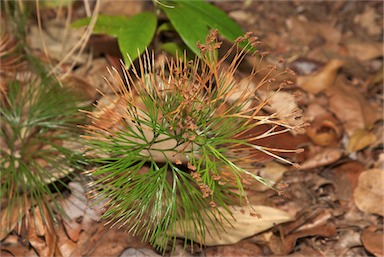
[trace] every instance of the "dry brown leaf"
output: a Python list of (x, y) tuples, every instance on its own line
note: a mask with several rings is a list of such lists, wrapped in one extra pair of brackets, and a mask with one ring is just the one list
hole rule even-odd
[(133, 248), (129, 248), (125, 250), (118, 256), (121, 257), (149, 257), (147, 256), (156, 257), (163, 257), (160, 255), (156, 254), (153, 250), (146, 248), (141, 248), (137, 249)]
[(328, 165), (335, 162), (340, 159), (343, 153), (341, 149), (328, 147), (323, 149), (310, 158), (304, 162), (300, 164), (300, 169), (311, 169), (317, 167)]
[(341, 33), (333, 24), (321, 22), (316, 22), (309, 20), (303, 16), (294, 16), (296, 17), (287, 19), (286, 24), (289, 30), (289, 34), (290, 38), (293, 38), (300, 41), (304, 46), (314, 45), (319, 44), (316, 42), (321, 42), (325, 40), (324, 44), (325, 43), (331, 45), (335, 45), (340, 42), (341, 38)]
[[(14, 205), (7, 205), (7, 201), (3, 199), (1, 200), (3, 200), (1, 204), (0, 213), (0, 239), (1, 241), (14, 229), (21, 214), (24, 215), (30, 207), (29, 200), (27, 203), (22, 201), (14, 201)], [(23, 206), (20, 205), (23, 204)]]
[(62, 221), (66, 232), (71, 240), (77, 241), (82, 230), (86, 229), (99, 219), (99, 217), (94, 210), (90, 208), (87, 200), (85, 196), (85, 190), (81, 184), (77, 182), (70, 182), (69, 187), (71, 191), (71, 195), (62, 201), (63, 208), (66, 212), (68, 217)]
[(384, 234), (381, 230), (381, 232), (377, 231), (378, 232), (374, 231), (374, 228), (367, 228), (362, 232), (361, 236), (361, 240), (364, 246), (369, 252), (373, 254), (377, 257), (383, 257), (384, 255), (384, 241), (383, 243)]
[(117, 15), (132, 16), (138, 13), (143, 11), (145, 6), (145, 2), (143, 1), (122, 1), (108, 0), (104, 0), (100, 2), (100, 13), (107, 15)]
[(217, 257), (221, 256), (232, 257), (246, 257), (263, 256), (263, 252), (261, 248), (256, 244), (249, 242), (245, 241), (241, 241), (236, 244), (232, 245), (227, 245), (211, 247), (206, 248), (205, 252), (206, 256)]
[(261, 91), (257, 93), (259, 93), (261, 97), (267, 101), (269, 107), (275, 114), (276, 112), (277, 117), (285, 123), (297, 129), (292, 130), (292, 133), (296, 134), (297, 133), (305, 133), (305, 129), (300, 129), (303, 125), (305, 123), (302, 117), (302, 110), (298, 106), (295, 98), (293, 94), (286, 92), (281, 91), (269, 92), (265, 92)]
[(342, 134), (342, 129), (338, 125), (338, 120), (334, 116), (329, 113), (324, 113), (326, 114), (316, 116), (314, 120), (310, 124), (307, 129), (307, 134), (310, 139), (316, 144), (322, 146), (328, 146), (337, 144)]
[[(65, 23), (61, 20), (53, 20), (45, 24), (44, 28), (41, 32), (37, 25), (33, 26), (30, 26), (29, 39), (29, 46), (35, 51), (48, 54), (49, 58), (58, 61), (62, 60), (71, 50), (71, 49), (75, 47), (79, 48), (78, 44), (80, 41), (84, 33), (84, 29), (70, 29), (65, 27)], [(68, 63), (71, 63), (75, 61), (79, 64), (84, 64), (87, 60), (87, 55), (85, 54), (78, 56), (72, 54), (68, 59)]]
[[(187, 225), (185, 225), (188, 231), (183, 231), (182, 225), (186, 221), (178, 221), (176, 229), (176, 236), (180, 237), (184, 237), (184, 235), (193, 235), (192, 239), (196, 242), (203, 241), (205, 245), (210, 246), (232, 244), (236, 243), (243, 239), (264, 231), (278, 224), (290, 221), (293, 219), (287, 212), (271, 207), (259, 205), (252, 205), (245, 210), (239, 207), (232, 207), (228, 208), (232, 211), (233, 218), (223, 207), (212, 208), (208, 211), (206, 210), (201, 212), (201, 215), (205, 221), (208, 232), (203, 240), (201, 237), (201, 231), (190, 231), (191, 228), (195, 228), (194, 221), (189, 221)], [(222, 227), (218, 224), (213, 225), (210, 220), (215, 220), (212, 214), (207, 214), (207, 212), (211, 211), (215, 212), (216, 210), (221, 212), (225, 218), (223, 220), (227, 219), (231, 224), (224, 222)]]
[[(283, 176), (283, 174), (287, 171), (287, 167), (284, 166), (280, 164), (275, 161), (271, 161), (266, 163), (265, 164), (264, 162), (263, 167), (259, 168), (251, 167), (243, 167), (245, 168), (250, 172), (256, 175), (263, 177), (263, 178), (271, 181), (276, 182), (280, 181)], [(260, 191), (264, 191), (270, 189), (270, 187), (268, 187), (262, 184), (263, 183), (254, 182), (249, 187), (250, 190)]]
[(332, 87), (327, 88), (326, 93), (329, 98), (330, 110), (341, 120), (344, 125), (344, 128), (348, 136), (352, 136), (357, 129), (361, 129), (368, 128), (378, 120), (382, 119), (382, 110), (380, 106), (372, 104), (373, 103), (367, 101), (365, 97), (353, 87), (346, 84), (344, 78), (339, 75)]
[(348, 55), (357, 59), (361, 61), (365, 61), (369, 60), (383, 56), (383, 43), (381, 42), (364, 41), (356, 39), (350, 39), (345, 42), (343, 42), (348, 51)]
[(369, 7), (365, 8), (364, 12), (360, 14), (358, 14), (353, 18), (354, 23), (359, 25), (367, 31), (369, 35), (378, 36), (382, 31), (382, 26), (379, 21), (380, 18), (381, 20), (380, 14), (376, 13), (375, 8), (368, 6)]
[(364, 129), (356, 129), (350, 138), (348, 143), (347, 150), (350, 152), (355, 152), (361, 150), (366, 147), (376, 142), (377, 139), (375, 134)]
[(358, 180), (360, 175), (365, 169), (363, 164), (357, 161), (350, 161), (333, 168), (332, 176), (331, 178), (333, 182), (336, 189), (337, 199), (342, 203), (349, 204), (353, 204), (353, 193), (358, 184)]
[(342, 60), (334, 59), (325, 65), (322, 69), (315, 73), (310, 75), (304, 76), (297, 76), (297, 82), (298, 86), (304, 90), (312, 94), (316, 94), (324, 91), (329, 88), (333, 86), (338, 73), (338, 71), (343, 64)]
[(312, 236), (316, 236), (331, 237), (336, 235), (336, 227), (333, 225), (323, 225), (304, 230), (285, 236), (283, 240), (280, 236), (273, 236), (270, 241), (269, 245), (271, 249), (275, 254), (282, 255), (286, 255), (292, 251), (295, 246), (297, 240), (300, 238)]
[(382, 204), (384, 199), (384, 190), (383, 192), (384, 184), (384, 169), (370, 169), (372, 170), (367, 170), (362, 173), (359, 178), (359, 182), (357, 187), (354, 192), (354, 201), (357, 207), (361, 210), (365, 212), (377, 214), (384, 216), (384, 209)]
[(50, 257), (51, 256), (56, 256), (59, 254), (56, 252), (57, 248), (57, 236), (54, 228), (53, 221), (45, 205), (43, 211), (38, 207), (36, 206), (34, 210), (34, 215), (31, 210), (27, 217), (29, 226), (28, 229), (28, 240), (29, 242), (40, 256)]

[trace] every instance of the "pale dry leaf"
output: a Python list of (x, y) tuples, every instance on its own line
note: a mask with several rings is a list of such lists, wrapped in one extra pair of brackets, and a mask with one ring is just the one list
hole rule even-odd
[(354, 201), (357, 207), (361, 210), (368, 213), (372, 213), (384, 216), (384, 209), (382, 204), (384, 199), (384, 190), (383, 192), (384, 184), (384, 169), (372, 169), (365, 171), (360, 175), (358, 185), (354, 192)]
[[(28, 33), (29, 39), (29, 46), (35, 51), (44, 53), (44, 49), (46, 49), (48, 54), (49, 58), (59, 61), (63, 59), (78, 43), (81, 39), (84, 33), (84, 29), (71, 29), (65, 28), (64, 21), (51, 21), (45, 25), (44, 30), (40, 31), (37, 25), (33, 26), (30, 26), (30, 33)], [(71, 63), (75, 61), (79, 64), (84, 64), (87, 60), (86, 54), (84, 54), (79, 56), (73, 55), (68, 59), (68, 63)]]
[(100, 13), (107, 15), (123, 15), (129, 17), (139, 13), (143, 11), (145, 7), (145, 1), (122, 1), (108, 0), (104, 0), (100, 2)]
[(312, 74), (304, 76), (297, 76), (297, 82), (298, 86), (307, 92), (313, 94), (317, 94), (324, 91), (329, 88), (333, 86), (339, 70), (342, 67), (343, 63), (341, 60), (335, 59), (329, 62), (320, 70)]
[(375, 36), (376, 35), (380, 35), (380, 32), (381, 34), (383, 28), (380, 24), (379, 19), (382, 19), (378, 13), (376, 13), (375, 9), (372, 7), (367, 7), (364, 11), (364, 12), (355, 16), (353, 20), (355, 24), (358, 24), (368, 32), (368, 34)]
[(343, 45), (347, 48), (348, 52), (348, 55), (357, 59), (360, 61), (365, 61), (384, 56), (383, 55), (383, 43), (381, 42), (364, 41), (357, 39), (350, 39), (343, 42)]
[(328, 165), (335, 162), (341, 158), (342, 154), (343, 153), (341, 149), (337, 148), (328, 147), (323, 149), (310, 158), (304, 162), (300, 164), (300, 169), (304, 170), (305, 169), (310, 169), (326, 165)]
[[(77, 182), (70, 182), (69, 187), (71, 191), (71, 195), (62, 201), (62, 205), (64, 210), (66, 210), (67, 218), (63, 220), (63, 224), (66, 232), (71, 240), (76, 242), (78, 239), (81, 231), (85, 229), (93, 223), (97, 221), (99, 217), (94, 210), (90, 208), (86, 197), (85, 196), (85, 190), (81, 184)], [(81, 222), (78, 221), (81, 220)]]
[(376, 142), (377, 139), (375, 134), (364, 129), (357, 129), (352, 135), (349, 139), (347, 149), (349, 152), (353, 152), (361, 150), (370, 145)]
[(286, 124), (296, 128), (291, 131), (293, 134), (305, 132), (301, 128), (305, 122), (302, 116), (302, 110), (298, 106), (295, 98), (293, 94), (286, 92), (281, 91), (267, 92), (260, 91), (259, 93), (261, 97), (267, 101), (269, 107), (272, 111), (276, 113), (277, 117), (281, 120)]
[[(233, 217), (229, 214), (227, 212), (223, 207), (211, 208), (212, 212), (220, 211), (224, 216), (223, 220), (227, 219), (231, 223), (224, 222), (221, 227), (219, 224), (212, 225), (211, 220), (215, 220), (213, 214), (208, 214), (207, 210), (201, 212), (201, 215), (204, 220), (207, 227), (207, 231), (205, 238), (201, 238), (201, 231), (183, 231), (183, 224), (186, 221), (181, 221), (177, 222), (176, 232), (176, 236), (180, 237), (184, 237), (184, 235), (193, 235), (192, 238), (195, 242), (203, 241), (205, 245), (210, 246), (232, 244), (236, 243), (243, 239), (264, 231), (277, 225), (294, 219), (285, 211), (273, 207), (258, 205), (253, 205), (244, 209), (233, 206), (229, 208), (232, 212)], [(189, 228), (195, 228), (194, 221), (190, 221), (185, 227)]]
[(156, 254), (153, 250), (146, 248), (141, 248), (137, 249), (133, 248), (129, 248), (125, 250), (118, 256), (121, 257), (145, 257), (149, 256), (154, 257), (161, 257), (161, 255)]
[[(265, 163), (264, 162), (263, 167), (259, 168), (251, 167), (246, 167), (246, 170), (256, 175), (258, 175), (266, 179), (271, 181), (276, 182), (280, 181), (282, 178), (284, 173), (288, 170), (287, 167), (274, 161), (270, 161), (270, 162)], [(266, 186), (261, 183), (255, 182), (256, 183), (252, 183), (249, 187), (250, 190), (260, 191), (264, 191), (269, 189), (271, 188)]]
[[(96, 124), (97, 126), (105, 129), (105, 131), (112, 131), (111, 136), (114, 136), (114, 132), (121, 130), (125, 126), (130, 126), (133, 132), (141, 137), (126, 136), (127, 141), (145, 145), (153, 141), (154, 137), (156, 137), (156, 142), (151, 145), (151, 149), (141, 151), (140, 154), (151, 157), (154, 161), (159, 162), (171, 161), (172, 162), (182, 161), (184, 163), (188, 162), (187, 157), (183, 154), (179, 154), (182, 152), (191, 150), (191, 144), (186, 143), (179, 145), (176, 139), (173, 138), (168, 135), (162, 134), (156, 135), (151, 127), (143, 123), (139, 128), (132, 120), (133, 119), (127, 111), (126, 112), (127, 106), (126, 100), (122, 97), (114, 96), (106, 96), (98, 100), (97, 111), (94, 111), (94, 114), (101, 117)], [(136, 96), (132, 102), (137, 109), (138, 114), (141, 119), (151, 120), (144, 104), (140, 96)], [(103, 117), (109, 117), (104, 120)], [(158, 116), (162, 116), (160, 112)]]
[(289, 31), (290, 38), (294, 38), (297, 42), (298, 39), (303, 45), (307, 46), (315, 44), (315, 42), (325, 40), (324, 44), (335, 45), (339, 43), (341, 39), (341, 33), (333, 24), (321, 22), (316, 22), (308, 20), (305, 16), (297, 16), (296, 17), (290, 18), (286, 20), (286, 24)]

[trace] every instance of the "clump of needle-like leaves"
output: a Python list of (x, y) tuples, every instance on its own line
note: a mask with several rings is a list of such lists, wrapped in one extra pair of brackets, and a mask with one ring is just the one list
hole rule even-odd
[(60, 85), (56, 79), (48, 75), (42, 64), (31, 56), (26, 56), (17, 40), (12, 38), (9, 33), (4, 33), (0, 38), (2, 64), (1, 69), (0, 114), (0, 151), (1, 159), (0, 163), (1, 179), (0, 199), (1, 203), (1, 236), (12, 230), (25, 214), (29, 210), (37, 206), (41, 210), (47, 210), (45, 218), (53, 218), (54, 211), (61, 210), (56, 199), (66, 185), (62, 180), (72, 171), (76, 164), (77, 157), (81, 156), (75, 149), (68, 146), (78, 140), (78, 130), (77, 125), (80, 121), (76, 96)]
[[(106, 212), (102, 215), (112, 223), (126, 228), (130, 233), (142, 235), (144, 239), (164, 250), (170, 240), (175, 238), (175, 229), (180, 229), (185, 232), (185, 239), (195, 238), (190, 233), (196, 233), (202, 244), (207, 233), (206, 222), (210, 222), (220, 227), (221, 222), (232, 222), (222, 219), (223, 215), (217, 207), (230, 213), (230, 205), (243, 205), (247, 203), (243, 184), (251, 179), (270, 185), (268, 181), (242, 168), (238, 163), (251, 162), (253, 158), (252, 154), (243, 155), (244, 150), (260, 151), (275, 156), (269, 149), (252, 143), (259, 138), (274, 134), (273, 129), (279, 125), (290, 129), (294, 129), (272, 115), (261, 115), (260, 111), (267, 102), (257, 98), (257, 88), (274, 80), (269, 76), (276, 67), (259, 68), (259, 59), (255, 58), (254, 66), (249, 76), (240, 81), (235, 78), (239, 65), (251, 50), (255, 56), (258, 52), (251, 49), (259, 42), (249, 33), (237, 39), (234, 45), (222, 58), (218, 57), (217, 50), (221, 45), (214, 30), (207, 38), (205, 44), (198, 44), (202, 55), (193, 61), (187, 61), (185, 57), (176, 59), (166, 59), (159, 68), (155, 67), (154, 55), (148, 54), (140, 59), (139, 69), (125, 70), (123, 78), (119, 76), (117, 70), (112, 69), (112, 82), (109, 82), (111, 89), (115, 92), (115, 96), (104, 96), (108, 103), (103, 105), (99, 103), (96, 111), (88, 113), (93, 122), (85, 127), (88, 155), (99, 165), (88, 172), (94, 177), (92, 194), (98, 202), (105, 202)], [(270, 124), (272, 129), (261, 135), (256, 136), (247, 132), (263, 124)], [(252, 78), (263, 70), (267, 74), (258, 85), (252, 84)], [(203, 219), (202, 213), (211, 214), (212, 219), (208, 221)]]

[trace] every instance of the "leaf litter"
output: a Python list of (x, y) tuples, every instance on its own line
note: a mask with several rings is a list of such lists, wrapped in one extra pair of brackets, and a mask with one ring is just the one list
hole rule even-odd
[[(240, 210), (234, 211), (237, 222), (232, 226), (226, 227), (226, 232), (212, 233), (206, 248), (184, 249), (179, 241), (173, 256), (310, 256), (383, 256), (383, 177), (382, 130), (383, 107), (382, 89), (367, 90), (382, 83), (378, 75), (383, 66), (374, 64), (383, 57), (383, 44), (381, 39), (383, 22), (382, 2), (337, 2), (311, 3), (305, 1), (283, 2), (252, 2), (246, 6), (244, 1), (215, 3), (238, 21), (245, 30), (254, 31), (259, 34), (272, 56), (267, 61), (283, 56), (292, 64), (302, 62), (304, 72), (297, 72), (296, 83), (284, 89), (278, 102), (291, 100), (284, 97), (285, 91), (299, 93), (301, 99), (286, 110), (300, 109), (308, 124), (305, 135), (291, 135), (277, 136), (275, 141), (282, 142), (294, 148), (304, 147), (305, 153), (290, 155), (291, 159), (300, 163), (300, 169), (264, 158), (264, 162), (252, 164), (249, 168), (256, 174), (264, 174), (268, 179), (289, 184), (282, 195), (262, 187), (250, 185), (246, 192), (259, 197), (250, 198), (255, 208), (254, 214), (261, 214), (261, 218)], [(57, 216), (58, 221), (42, 222), (42, 215), (46, 210), (37, 209), (37, 222), (31, 222), (31, 214), (26, 216), (21, 226), (14, 226), (12, 234), (5, 235), (1, 245), (1, 256), (20, 256), (140, 256), (157, 255), (150, 246), (120, 230), (106, 226), (99, 219), (101, 211), (91, 207), (91, 202), (84, 195), (85, 189), (83, 183), (71, 182), (67, 198), (61, 203), (68, 213), (68, 217)], [(103, 86), (102, 77), (103, 69), (112, 59), (101, 55), (94, 59), (81, 55), (80, 66), (69, 75), (73, 84), (86, 92), (91, 100), (99, 97), (89, 85)], [(46, 41), (48, 53), (57, 63), (63, 56), (59, 49), (71, 49), (70, 45), (63, 46), (57, 39)], [(37, 51), (41, 53), (40, 38), (32, 29), (29, 35)], [(73, 32), (65, 44), (76, 44), (79, 35)], [(109, 5), (108, 13), (132, 12), (130, 8), (115, 10)], [(69, 59), (59, 67), (63, 72), (67, 71), (73, 59)], [(46, 32), (55, 32), (60, 24), (54, 23)], [(135, 9), (142, 10), (146, 7), (135, 3)], [(282, 109), (271, 102), (271, 110)], [(270, 223), (262, 220), (263, 215), (271, 219)], [(79, 6), (78, 14), (85, 11)], [(85, 83), (78, 79), (77, 72)], [(307, 58), (304, 64), (300, 58)], [(353, 67), (357, 72), (349, 72)], [(280, 115), (290, 114), (282, 111)]]

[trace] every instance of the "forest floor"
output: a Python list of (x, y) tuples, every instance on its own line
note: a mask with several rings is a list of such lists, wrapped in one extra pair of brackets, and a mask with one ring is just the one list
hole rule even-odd
[[(176, 249), (172, 256), (289, 256), (293, 257), (324, 256), (346, 257), (365, 256), (384, 256), (383, 200), (384, 195), (383, 110), (383, 1), (215, 1), (214, 4), (239, 23), (245, 31), (252, 31), (263, 43), (259, 50), (270, 52), (266, 62), (274, 62), (280, 58), (285, 58), (285, 65), (296, 73), (293, 84), (282, 91), (294, 93), (298, 109), (302, 110), (304, 119), (309, 123), (303, 135), (286, 134), (270, 139), (269, 145), (287, 148), (304, 148), (304, 152), (288, 157), (300, 164), (300, 168), (287, 165), (268, 159), (255, 165), (261, 176), (281, 181), (289, 185), (281, 196), (271, 189), (254, 189), (256, 204), (271, 206), (285, 211), (294, 217), (292, 221), (280, 224), (257, 234), (243, 238), (236, 244), (206, 246), (201, 249), (197, 246), (184, 248), (184, 240), (177, 241)], [(55, 230), (54, 240), (49, 236), (26, 240), (22, 233), (10, 233), (2, 244), (1, 256), (44, 256), (53, 249), (62, 256), (158, 256), (151, 246), (117, 228), (111, 229), (98, 219), (100, 213), (90, 208), (84, 194), (85, 190), (81, 183), (70, 182), (71, 192), (65, 195), (64, 205), (70, 214), (69, 219), (60, 221)], [(82, 60), (71, 72), (71, 84), (102, 89), (106, 87), (102, 76), (109, 76), (105, 67), (119, 64), (120, 54), (115, 40), (107, 37), (91, 37), (90, 45), (94, 48), (92, 60)], [(152, 2), (103, 1), (101, 13), (116, 15), (131, 15), (151, 7)], [(60, 34), (65, 24), (66, 15), (52, 9), (42, 12), (45, 33), (52, 35)], [(52, 60), (60, 61), (63, 41), (53, 35), (45, 44)], [(31, 25), (29, 37), (36, 52), (44, 52), (38, 40), (36, 25)], [(83, 4), (73, 8), (73, 16), (81, 17), (85, 12)], [(75, 44), (80, 36), (75, 33), (68, 37), (67, 44)], [(58, 64), (63, 71), (68, 69), (71, 60)], [(90, 96), (94, 96), (93, 90), (84, 89)]]

